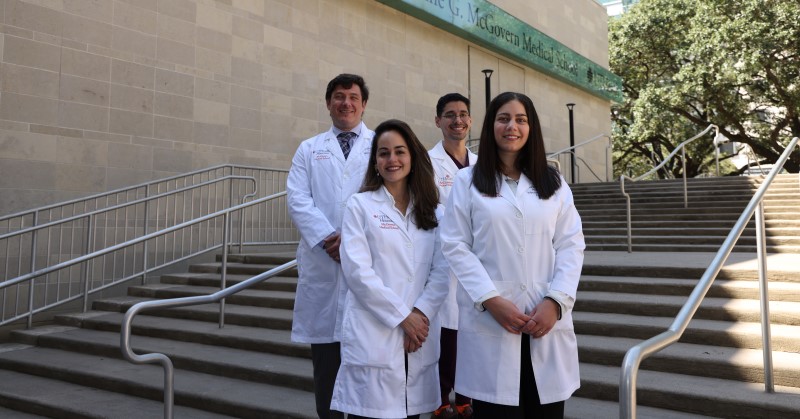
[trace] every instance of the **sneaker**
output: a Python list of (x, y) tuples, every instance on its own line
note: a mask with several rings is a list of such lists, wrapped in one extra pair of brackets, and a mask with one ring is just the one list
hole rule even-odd
[(450, 404), (446, 404), (441, 406), (433, 412), (432, 419), (455, 419), (459, 416), (457, 412)]
[(470, 404), (465, 404), (456, 407), (458, 414), (458, 418), (461, 419), (471, 419), (473, 415), (473, 410)]

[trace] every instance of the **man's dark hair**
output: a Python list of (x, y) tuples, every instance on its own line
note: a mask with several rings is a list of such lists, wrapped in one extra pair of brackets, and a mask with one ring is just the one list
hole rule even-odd
[(337, 76), (328, 83), (325, 96), (326, 102), (330, 102), (331, 97), (335, 89), (340, 86), (346, 89), (352, 88), (353, 84), (358, 85), (361, 91), (362, 101), (367, 102), (369, 95), (369, 91), (363, 78), (359, 75), (343, 73)]
[(451, 102), (462, 102), (466, 104), (468, 111), (470, 108), (470, 100), (466, 97), (458, 93), (448, 93), (441, 97), (438, 101), (436, 107), (436, 116), (441, 117), (445, 106)]

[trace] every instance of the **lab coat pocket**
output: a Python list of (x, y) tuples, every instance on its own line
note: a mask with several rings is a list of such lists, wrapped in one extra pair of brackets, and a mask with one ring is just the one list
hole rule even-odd
[[(387, 327), (368, 311), (349, 307), (345, 314), (342, 327), (341, 357), (343, 365), (364, 366), (382, 368), (390, 368), (397, 362), (398, 348), (402, 348), (402, 333), (398, 333), (395, 329)], [(403, 362), (401, 356), (399, 362)]]
[[(459, 299), (460, 313), (459, 330), (465, 330), (489, 336), (499, 337), (504, 336), (508, 333), (502, 327), (494, 318), (489, 311), (480, 311), (471, 306), (467, 306), (463, 303), (463, 299)], [(518, 290), (519, 283), (514, 281), (495, 281), (494, 285), (500, 296), (516, 303), (518, 298), (515, 294)], [(467, 295), (464, 291), (463, 295)]]
[(417, 352), (409, 355), (409, 357), (418, 357), (422, 366), (427, 366), (438, 362), (440, 357), (440, 327), (437, 321), (436, 323), (431, 325), (429, 334), (422, 346)]

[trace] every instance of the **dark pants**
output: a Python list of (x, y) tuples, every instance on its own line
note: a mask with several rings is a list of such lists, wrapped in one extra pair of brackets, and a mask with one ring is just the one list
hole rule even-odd
[(341, 361), (340, 352), (340, 342), (320, 344), (311, 344), (311, 349), (313, 368), (315, 397), (317, 413), (320, 419), (344, 419), (344, 414), (340, 412), (330, 410), (332, 395), (335, 381)]
[(527, 335), (523, 335), (522, 342), (521, 369), (519, 406), (510, 406), (490, 403), (477, 400), (473, 400), (474, 419), (492, 419), (496, 418), (519, 419), (549, 419), (564, 418), (564, 401), (544, 405), (540, 404), (537, 387), (530, 358), (530, 339)]
[[(445, 328), (441, 328), (440, 343), (439, 376), (442, 405), (449, 404), (449, 394), (454, 387), (456, 368), (457, 346), (457, 330)], [(470, 403), (470, 398), (456, 393), (456, 405), (464, 405)]]

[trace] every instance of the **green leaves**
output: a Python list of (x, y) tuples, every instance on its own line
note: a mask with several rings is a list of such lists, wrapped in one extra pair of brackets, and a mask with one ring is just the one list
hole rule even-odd
[[(610, 22), (609, 29), (611, 70), (623, 78), (625, 101), (612, 107), (612, 118), (614, 122), (615, 171), (619, 174), (649, 166), (660, 163), (660, 156), (668, 154), (681, 142), (706, 128), (710, 124), (716, 124), (729, 139), (748, 145), (767, 162), (775, 161), (790, 138), (800, 134), (800, 28), (796, 23), (800, 14), (800, 3), (795, 0), (642, 0), (621, 17)], [(714, 168), (712, 136), (706, 140), (695, 141), (687, 150), (687, 176), (696, 176)], [(796, 151), (785, 167), (792, 172), (800, 170), (800, 151)], [(661, 177), (681, 176), (682, 166), (676, 161)]]

